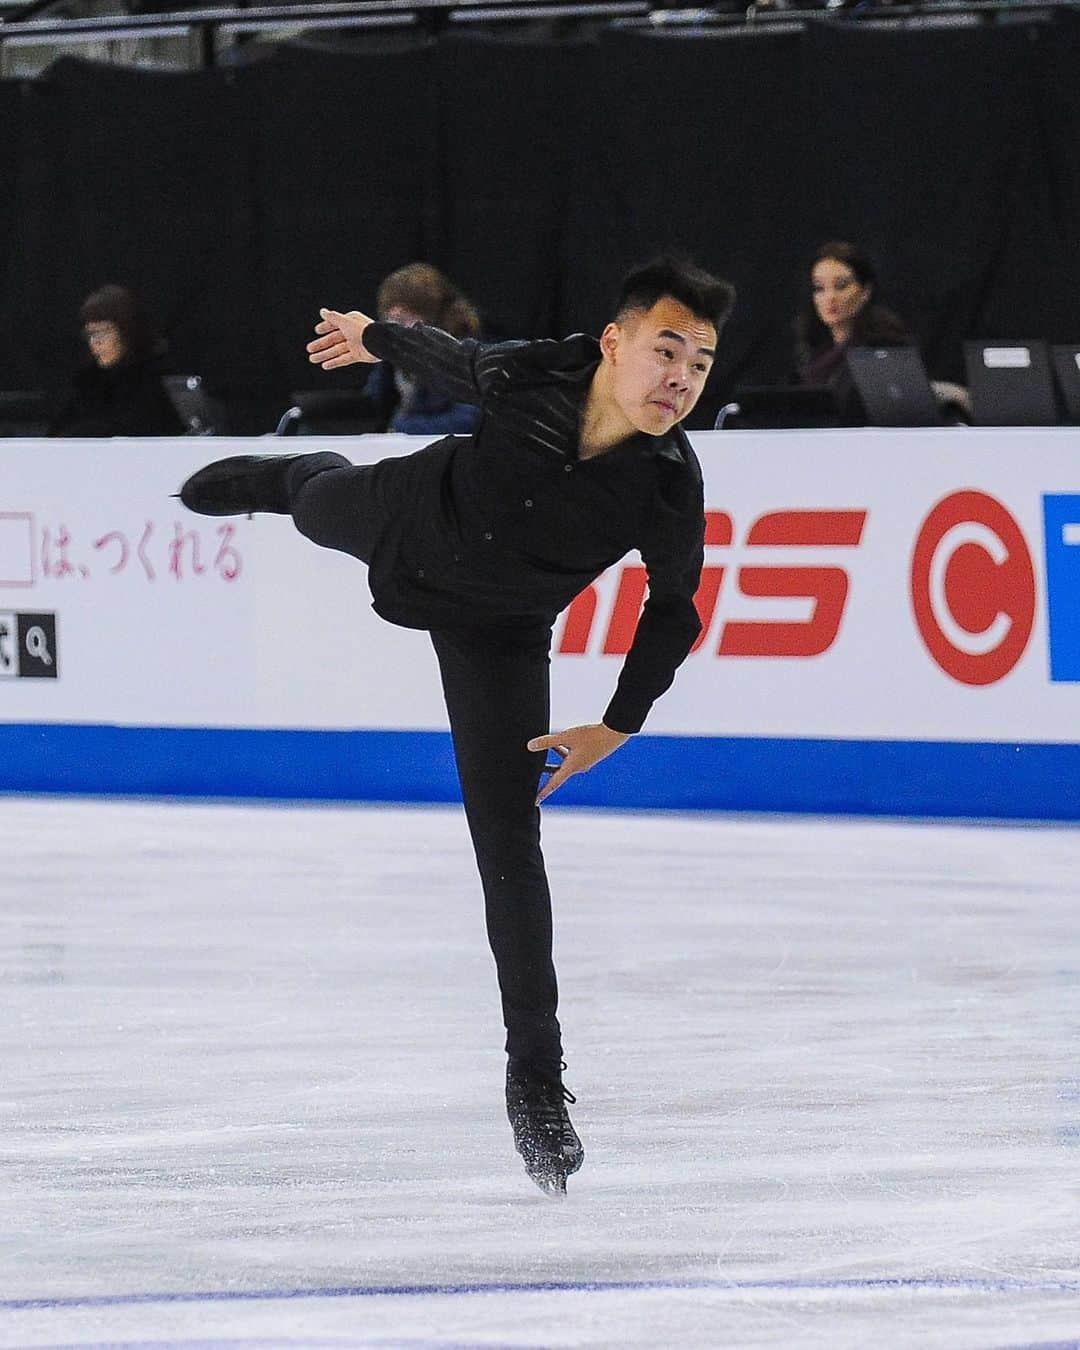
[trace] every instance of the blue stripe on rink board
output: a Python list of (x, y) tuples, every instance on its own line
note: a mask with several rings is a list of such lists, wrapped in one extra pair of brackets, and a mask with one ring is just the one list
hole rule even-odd
[(262, 1289), (183, 1291), (27, 1298), (0, 1298), (0, 1310), (16, 1311), (137, 1306), (150, 1304), (404, 1297), (465, 1297), (514, 1294), (611, 1293), (664, 1292), (678, 1293), (709, 1292), (735, 1294), (750, 1292), (769, 1292), (803, 1294), (815, 1292), (855, 1294), (901, 1292), (1031, 1293), (1080, 1294), (1080, 1281), (1048, 1279), (970, 1278), (871, 1277), (865, 1278), (806, 1280), (727, 1280), (720, 1278), (607, 1281), (479, 1282)]
[[(573, 778), (554, 799), (562, 804), (625, 809), (719, 810), (1054, 820), (1080, 820), (1080, 745), (654, 736), (641, 735), (588, 774)], [(0, 728), (0, 790), (12, 792), (444, 803), (460, 800), (450, 738), (446, 732), (369, 730), (337, 731), (127, 727), (100, 725), (1, 723)]]

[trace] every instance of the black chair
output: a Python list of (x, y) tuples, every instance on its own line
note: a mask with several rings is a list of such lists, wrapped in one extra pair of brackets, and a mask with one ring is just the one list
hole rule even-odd
[(38, 437), (48, 435), (49, 411), (47, 398), (41, 391), (0, 391), (0, 437)]
[(833, 392), (828, 387), (795, 385), (791, 386), (738, 386), (734, 392), (734, 399), (720, 410), (715, 422), (715, 429), (785, 429), (835, 427), (840, 423), (839, 412)]
[(1052, 358), (1056, 377), (1067, 421), (1074, 424), (1080, 424), (1080, 343), (1067, 345), (1055, 345), (1052, 349)]
[(276, 435), (294, 434), (326, 436), (363, 434), (384, 429), (365, 393), (348, 390), (306, 390), (291, 393), (292, 406), (283, 413), (276, 427)]

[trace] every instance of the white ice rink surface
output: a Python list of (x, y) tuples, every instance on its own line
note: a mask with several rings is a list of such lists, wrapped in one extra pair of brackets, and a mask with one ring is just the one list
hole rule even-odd
[(502, 1035), (476, 880), (460, 814), (452, 810), (253, 807), (0, 799), (0, 1110), (0, 1343), (5, 1346), (754, 1347), (1002, 1347), (1080, 1345), (1080, 831), (548, 812), (544, 836), (555, 892), (564, 1033), (587, 1162), (561, 1203), (533, 1188), (513, 1151), (502, 1107)]

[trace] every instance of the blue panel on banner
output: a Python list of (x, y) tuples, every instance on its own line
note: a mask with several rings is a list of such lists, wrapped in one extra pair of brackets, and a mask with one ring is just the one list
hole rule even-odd
[(1047, 600), (1051, 679), (1055, 682), (1080, 682), (1080, 494), (1047, 494), (1043, 499), (1047, 578)]
[[(1080, 745), (746, 738), (638, 736), (591, 772), (571, 779), (551, 803), (604, 808), (1080, 820)], [(244, 729), (150, 728), (49, 724), (0, 724), (0, 789), (12, 792), (438, 803), (460, 800), (449, 734), (414, 731), (297, 731)]]

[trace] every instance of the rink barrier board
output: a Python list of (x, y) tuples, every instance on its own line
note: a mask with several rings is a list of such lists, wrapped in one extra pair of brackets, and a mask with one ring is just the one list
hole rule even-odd
[[(1080, 820), (1080, 744), (666, 736), (640, 735), (594, 769), (567, 782), (551, 804), (637, 810), (648, 809), (1047, 820)], [(24, 723), (0, 725), (0, 792), (435, 804), (461, 801), (449, 734), (435, 731), (176, 728)]]

